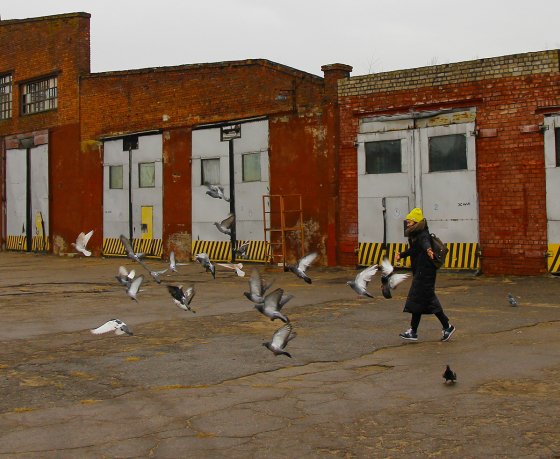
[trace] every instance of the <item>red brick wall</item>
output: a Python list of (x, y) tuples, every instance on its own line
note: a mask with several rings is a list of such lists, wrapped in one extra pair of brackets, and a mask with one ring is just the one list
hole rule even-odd
[[(476, 128), (497, 128), (497, 137), (477, 138), (476, 145), (480, 243), (482, 250), (482, 269), (485, 274), (533, 274), (546, 272), (547, 222), (545, 200), (546, 192), (543, 137), (541, 133), (525, 134), (520, 132), (521, 126), (542, 124), (547, 107), (560, 106), (560, 77), (557, 51), (519, 55), (382, 74), (378, 76), (358, 77), (340, 82), (339, 91), (341, 111), (341, 154), (339, 174), (341, 223), (339, 241), (343, 244), (357, 244), (357, 228), (358, 224), (357, 197), (356, 150), (354, 146), (361, 114), (403, 113), (411, 109), (418, 110), (445, 107), (476, 106)], [(341, 253), (341, 262), (350, 266), (357, 260), (353, 254)]]

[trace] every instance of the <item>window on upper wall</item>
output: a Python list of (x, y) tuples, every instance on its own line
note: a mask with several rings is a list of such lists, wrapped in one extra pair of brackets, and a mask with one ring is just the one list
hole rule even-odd
[(154, 161), (149, 163), (139, 163), (139, 188), (148, 188), (155, 187), (155, 165)]
[(114, 165), (109, 167), (109, 189), (123, 189), (123, 165)]
[(560, 128), (555, 128), (554, 131), (554, 141), (556, 145), (556, 167), (560, 167)]
[(462, 170), (467, 169), (467, 161), (466, 138), (465, 134), (454, 134), (434, 137), (429, 138), (429, 172), (445, 171)]
[(12, 74), (6, 74), (4, 75), (0, 75), (0, 120), (4, 119), (8, 119), (12, 117)]
[(21, 85), (21, 111), (24, 115), (47, 111), (56, 109), (58, 105), (57, 76), (47, 78), (26, 83)]
[(201, 159), (201, 183), (206, 185), (206, 183), (215, 185), (220, 184), (220, 158), (214, 158), (210, 159)]
[(401, 151), (401, 139), (395, 140), (365, 142), (365, 170), (366, 174), (374, 174), (397, 173), (402, 172)]
[(242, 154), (242, 176), (243, 182), (261, 181), (261, 174), (260, 153), (250, 153), (248, 154)]

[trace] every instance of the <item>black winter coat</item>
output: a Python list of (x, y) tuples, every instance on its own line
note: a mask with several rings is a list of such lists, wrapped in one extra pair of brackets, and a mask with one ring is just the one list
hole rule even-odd
[(404, 308), (404, 312), (427, 314), (434, 314), (442, 311), (442, 307), (435, 293), (435, 286), (437, 269), (427, 253), (427, 249), (431, 247), (431, 240), (429, 230), (426, 224), (425, 228), (414, 234), (409, 237), (409, 248), (405, 251), (400, 253), (401, 258), (411, 257), (411, 264), (413, 276), (412, 284)]

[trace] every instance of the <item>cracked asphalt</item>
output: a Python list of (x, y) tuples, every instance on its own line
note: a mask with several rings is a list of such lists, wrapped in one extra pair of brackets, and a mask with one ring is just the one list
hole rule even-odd
[[(275, 356), (262, 345), (282, 324), (258, 313), (243, 295), (252, 266), (245, 264), (246, 279), (219, 266), (215, 280), (196, 263), (178, 267), (181, 272), (163, 276), (161, 286), (147, 278), (135, 304), (115, 280), (119, 264), (142, 273), (143, 268), (124, 258), (100, 259), (0, 252), (0, 304), (2, 315), (0, 338), (0, 457), (21, 458), (383, 458), (455, 456), (465, 458), (560, 458), (560, 279), (552, 276), (528, 277), (475, 277), (470, 272), (440, 273), (436, 289), (446, 312), (458, 330), (449, 343), (440, 343), (441, 330), (434, 316), (423, 316), (417, 343), (402, 342), (397, 335), (408, 327), (410, 316), (401, 312), (410, 281), (397, 288), (391, 301), (381, 297), (379, 273), (369, 285), (375, 299), (358, 298), (346, 284), (358, 271), (350, 268), (309, 268), (312, 286), (273, 267), (258, 266), (264, 277), (295, 297), (283, 308), (298, 335), (287, 347), (293, 357)], [(192, 303), (196, 315), (175, 307), (164, 284), (184, 285), (195, 284), (196, 295)], [(125, 320), (135, 336), (93, 335), (88, 331), (113, 318)], [(456, 385), (444, 385), (442, 374), (448, 363), (458, 376)], [(509, 306), (507, 293), (519, 296), (519, 307)], [(148, 259), (149, 266), (160, 269), (166, 263)]]

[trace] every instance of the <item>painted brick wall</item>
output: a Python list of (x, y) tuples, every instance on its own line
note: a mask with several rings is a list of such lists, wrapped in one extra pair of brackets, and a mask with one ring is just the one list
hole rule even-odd
[[(496, 137), (476, 139), (476, 145), (480, 227), (480, 242), (482, 250), (482, 270), (488, 274), (533, 274), (546, 272), (547, 226), (543, 135), (539, 133), (521, 133), (522, 126), (542, 124), (544, 113), (557, 111), (560, 104), (560, 72), (558, 51), (554, 50), (428, 67), (339, 80), (339, 98), (341, 122), (341, 153), (339, 174), (340, 190), (340, 243), (350, 245), (357, 244), (358, 215), (357, 210), (356, 138), (360, 116), (376, 114), (403, 113), (411, 109), (417, 110), (450, 107), (477, 107), (477, 129), (496, 128), (498, 133)], [(348, 265), (355, 264), (355, 255), (341, 252), (341, 262)]]

